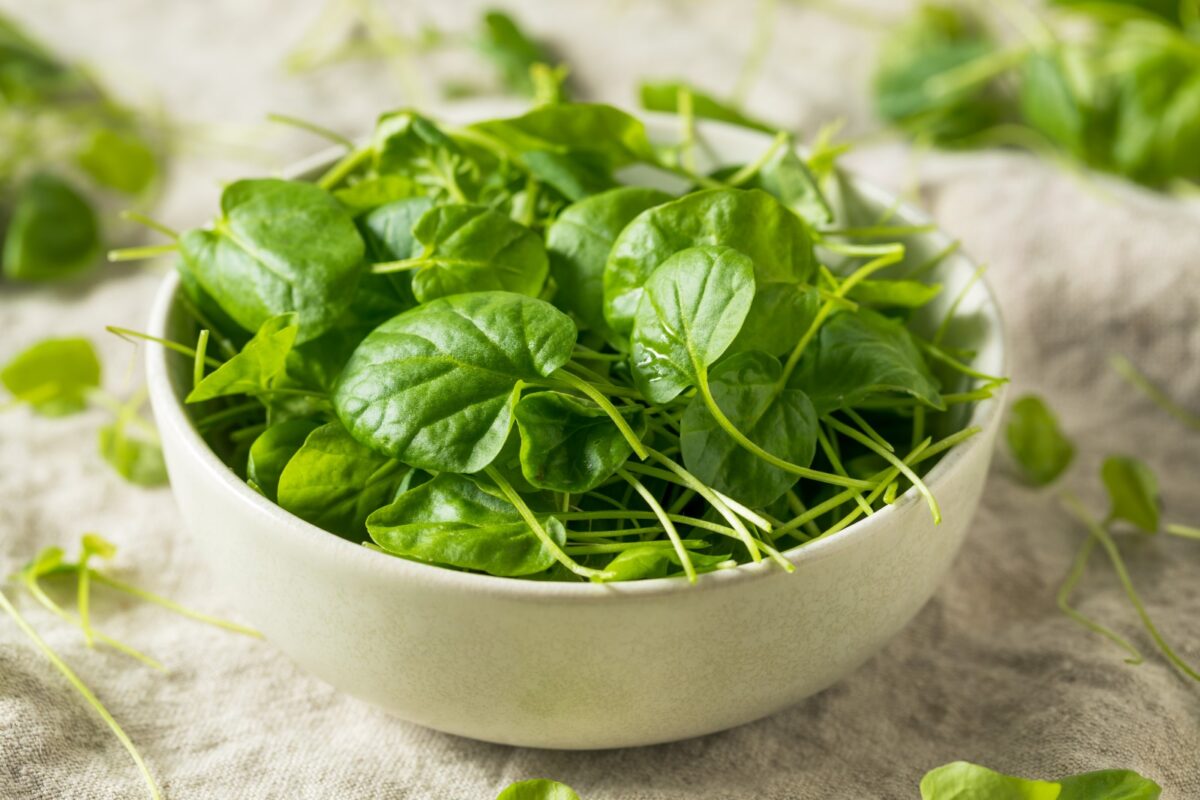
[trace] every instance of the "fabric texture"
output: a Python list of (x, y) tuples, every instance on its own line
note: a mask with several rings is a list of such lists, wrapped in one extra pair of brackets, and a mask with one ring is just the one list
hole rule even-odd
[[(100, 696), (141, 750), (168, 798), (195, 800), (238, 798), (492, 798), (510, 781), (546, 776), (571, 784), (585, 800), (915, 798), (922, 773), (952, 759), (973, 760), (1007, 772), (1047, 778), (1108, 767), (1131, 767), (1163, 784), (1168, 798), (1200, 797), (1200, 687), (1180, 676), (1157, 653), (1098, 554), (1077, 596), (1079, 609), (1112, 625), (1149, 654), (1145, 664), (1128, 667), (1116, 647), (1071, 622), (1055, 609), (1055, 592), (1084, 533), (1048, 492), (1023, 488), (1001, 450), (966, 545), (939, 592), (908, 628), (865, 666), (820, 695), (764, 720), (700, 739), (642, 749), (583, 753), (514, 749), (443, 735), (396, 720), (303, 674), (267, 643), (227, 633), (98, 591), (93, 615), (101, 629), (164, 660), (168, 673), (151, 671), (110, 650), (86, 648), (78, 631), (50, 617), (11, 584), (5, 590), (47, 640)], [(1080, 450), (1064, 485), (1104, 511), (1098, 464), (1109, 453), (1137, 453), (1159, 473), (1169, 521), (1200, 523), (1200, 438), (1157, 410), (1106, 366), (1109, 353), (1125, 353), (1183, 403), (1196, 407), (1200, 373), (1200, 207), (1103, 179), (1082, 179), (1027, 155), (1001, 152), (919, 156), (894, 142), (862, 148), (848, 161), (857, 172), (900, 191), (919, 175), (921, 204), (982, 263), (1008, 317), (1013, 398), (1029, 390), (1046, 395)], [(347, 64), (307, 77), (287, 76), (280, 61), (321, 9), (317, 2), (1, 1), (2, 6), (59, 49), (99, 65), (114, 83), (151, 89), (180, 122), (180, 157), (157, 216), (182, 228), (210, 217), (222, 179), (267, 171), (322, 145), (302, 133), (256, 129), (268, 110), (306, 116), (348, 133), (363, 132), (377, 111), (414, 101), (379, 64)], [(0, 573), (9, 574), (46, 544), (73, 547), (84, 530), (101, 531), (121, 547), (114, 569), (133, 581), (191, 606), (237, 618), (190, 547), (168, 489), (149, 491), (126, 485), (103, 464), (93, 445), (102, 413), (44, 420), (19, 409), (0, 414)], [(630, 104), (637, 77), (685, 75), (719, 91), (731, 87), (752, 36), (753, 17), (744, 3), (527, 0), (510, 6), (535, 32), (549, 36), (574, 65), (578, 87), (590, 98)], [(104, 800), (145, 796), (133, 764), (103, 724), (6, 618), (0, 622), (0, 797), (9, 800)], [(875, 32), (819, 12), (781, 3), (772, 42), (750, 109), (811, 134), (821, 122), (843, 115), (851, 134), (875, 130), (865, 96)], [(163, 266), (108, 266), (64, 286), (0, 287), (0, 359), (47, 335), (86, 334), (101, 347), (108, 389), (124, 395), (142, 382), (137, 348), (104, 333), (106, 323), (141, 328)], [(1131, 573), (1157, 623), (1184, 656), (1200, 662), (1200, 545), (1161, 536), (1140, 538), (1124, 547)], [(411, 31), (424, 22), (463, 31), (478, 17), (478, 3), (395, 3), (385, 6)], [(486, 75), (474, 58), (436, 58), (417, 79)], [(905, 5), (880, 2), (873, 14), (886, 23)]]

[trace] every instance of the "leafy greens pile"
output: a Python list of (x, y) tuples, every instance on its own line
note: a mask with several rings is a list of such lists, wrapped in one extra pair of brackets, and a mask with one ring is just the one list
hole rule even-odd
[(161, 160), (144, 119), (115, 102), (83, 68), (63, 62), (0, 14), (0, 138), (5, 144), (0, 160), (0, 276), (11, 281), (41, 282), (63, 279), (99, 262), (105, 239), (100, 205), (106, 197), (120, 198), (122, 203), (146, 198), (156, 185)]
[[(405, 558), (496, 575), (565, 579), (623, 580), (703, 572), (769, 557), (790, 569), (782, 551), (839, 530), (916, 486), (939, 519), (937, 504), (915, 470), (971, 434), (948, 409), (986, 397), (998, 381), (963, 364), (972, 355), (941, 344), (944, 325), (927, 338), (906, 324), (941, 288), (918, 280), (944, 253), (916, 264), (893, 235), (913, 235), (915, 229), (884, 224), (839, 229), (821, 183), (852, 197), (830, 166), (817, 176), (780, 135), (757, 162), (696, 174), (692, 124), (682, 146), (662, 151), (652, 145), (641, 121), (609, 105), (550, 103), (517, 117), (448, 128), (407, 110), (382, 116), (369, 143), (351, 150), (315, 182), (247, 179), (226, 187), (215, 223), (178, 236), (181, 303), (199, 330), (197, 347), (169, 343), (194, 358), (195, 423), (224, 460), (267, 498), (328, 531)], [(633, 164), (679, 186), (683, 193), (618, 182)]]
[(925, 4), (909, 22), (896, 30), (884, 46), (875, 80), (875, 104), (881, 116), (925, 143), (950, 147), (975, 147), (996, 144), (1016, 145), (1164, 190), (1200, 182), (1200, 14), (1193, 0), (1087, 2), (1056, 0), (1048, 4), (1054, 15), (1045, 19), (1020, 4), (996, 4), (1017, 31), (1016, 41), (1005, 41), (980, 14), (956, 4)]

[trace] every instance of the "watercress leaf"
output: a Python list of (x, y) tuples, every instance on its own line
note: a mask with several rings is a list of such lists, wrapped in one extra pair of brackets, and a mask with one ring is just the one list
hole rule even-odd
[(414, 234), (413, 229), (421, 219), (433, 206), (433, 199), (425, 197), (410, 197), (382, 204), (360, 218), (359, 227), (364, 239), (368, 257), (373, 262), (399, 261), (413, 257), (420, 251), (420, 244)]
[(84, 410), (87, 405), (87, 394), (100, 385), (101, 367), (93, 347), (87, 339), (79, 338), (46, 339), (33, 345), (10, 360), (0, 371), (0, 380), (15, 400), (29, 405), (38, 414), (50, 417), (64, 416)]
[(284, 313), (266, 320), (252, 339), (235, 355), (203, 379), (188, 395), (185, 402), (194, 403), (228, 395), (257, 394), (270, 389), (275, 379), (283, 373), (287, 357), (297, 337), (298, 327), (295, 313)]
[(747, 116), (734, 106), (719, 100), (710, 94), (702, 91), (684, 81), (649, 81), (640, 83), (639, 90), (640, 104), (645, 110), (672, 113), (677, 113), (679, 109), (679, 96), (685, 92), (691, 94), (693, 112), (696, 117), (721, 121), (770, 133), (774, 132), (775, 128), (765, 123)]
[(1075, 453), (1075, 447), (1062, 431), (1056, 417), (1040, 397), (1027, 394), (1013, 403), (1006, 433), (1006, 437), (1011, 451), (1026, 481), (1035, 486), (1044, 486), (1053, 482), (1065, 471), (1072, 461)]
[(422, 194), (422, 188), (410, 178), (399, 175), (382, 175), (363, 179), (343, 188), (337, 189), (333, 192), (334, 197), (354, 216), (396, 201), (414, 197)]
[(518, 154), (539, 151), (590, 155), (604, 160), (611, 169), (638, 162), (654, 162), (656, 158), (642, 122), (629, 114), (611, 106), (602, 104), (565, 103), (538, 107), (518, 117), (480, 122), (470, 126), (502, 143)]
[(552, 57), (540, 44), (527, 35), (510, 15), (497, 10), (490, 10), (483, 15), (481, 35), (477, 43), (478, 50), (493, 63), (499, 71), (505, 87), (511, 92), (529, 97), (534, 95), (534, 87), (531, 78), (531, 68), (536, 64), (552, 64)]
[(497, 800), (579, 800), (578, 796), (570, 787), (556, 781), (540, 779), (519, 782), (511, 785), (498, 795)]
[(127, 425), (118, 422), (100, 427), (98, 435), (98, 448), (101, 455), (121, 477), (134, 484), (148, 487), (164, 485), (169, 481), (160, 445), (139, 436), (130, 436)]
[(920, 782), (921, 800), (967, 800), (971, 798), (986, 798), (990, 800), (1057, 800), (1060, 796), (1060, 784), (1007, 776), (980, 766), (964, 762), (953, 762), (929, 771)]
[(1110, 456), (1103, 462), (1101, 476), (1111, 501), (1110, 517), (1128, 522), (1148, 533), (1154, 533), (1159, 529), (1160, 513), (1160, 500), (1157, 477), (1141, 460), (1126, 456)]
[[(719, 361), (709, 374), (710, 389), (718, 406), (739, 430), (770, 453), (794, 464), (809, 466), (815, 454), (819, 421), (814, 406), (803, 391), (790, 386), (779, 388), (783, 368), (777, 358), (762, 352), (743, 352)], [(768, 506), (787, 492), (798, 480), (797, 476), (766, 463), (745, 449), (720, 427), (700, 397), (695, 397), (689, 404), (681, 420), (680, 437), (684, 466), (705, 483), (755, 509)]]
[[(410, 559), (513, 577), (543, 572), (554, 563), (554, 556), (528, 527), (510, 503), (484, 490), (472, 480), (460, 475), (444, 473), (402, 494), (367, 518), (367, 526), (373, 541), (386, 551)], [(566, 542), (565, 529), (557, 519), (549, 518), (543, 522), (547, 532), (560, 546)]]
[(417, 300), (424, 303), (439, 297), (478, 291), (501, 290), (534, 296), (540, 293), (548, 273), (548, 259), (541, 238), (530, 229), (502, 214), (481, 206), (449, 204), (435, 207), (423, 215), (413, 229), (413, 235), (424, 247), (415, 260), (416, 267), (412, 277), (412, 288)]
[(374, 169), (377, 175), (398, 174), (412, 176), (429, 171), (433, 166), (462, 155), (458, 144), (429, 119), (412, 111), (403, 110), (382, 114), (377, 121), (372, 141)]
[(735, 339), (750, 309), (755, 289), (754, 264), (747, 256), (729, 247), (701, 246), (682, 250), (664, 261), (646, 281), (633, 325), (630, 360), (634, 383), (645, 398), (655, 403), (668, 402), (703, 379), (707, 367), (719, 358)]
[[(812, 225), (828, 225), (834, 221), (834, 212), (817, 179), (796, 150), (790, 135), (782, 147), (753, 175), (738, 186), (745, 189), (757, 188), (769, 193)], [(722, 168), (713, 173), (713, 177), (722, 180), (727, 180), (738, 172), (739, 167), (735, 165)]]
[(806, 391), (820, 416), (842, 407), (850, 407), (876, 393), (905, 393), (935, 409), (944, 408), (938, 384), (910, 333), (901, 322), (861, 308), (857, 313), (841, 313), (834, 316), (823, 325), (792, 376), (791, 384)]
[(884, 308), (918, 308), (927, 304), (937, 297), (942, 288), (940, 284), (928, 284), (914, 280), (898, 280), (866, 279), (855, 285), (849, 293), (849, 299), (862, 304)]
[(1081, 774), (1060, 779), (1061, 793), (1056, 800), (1158, 800), (1161, 794), (1161, 787), (1153, 781), (1143, 777), (1131, 770), (1105, 770)]
[(269, 500), (276, 501), (280, 476), (291, 459), (300, 449), (310, 434), (322, 424), (318, 420), (310, 418), (297, 418), (273, 424), (255, 439), (249, 450), (247, 466), (247, 477)]
[(607, 329), (604, 313), (604, 269), (612, 246), (619, 233), (641, 212), (672, 199), (667, 193), (655, 189), (640, 187), (620, 187), (579, 201), (565, 208), (547, 229), (546, 240), (550, 261), (550, 270), (557, 285), (554, 301), (557, 306), (570, 313), (586, 328), (601, 332)]
[(366, 520), (371, 513), (384, 506), (405, 489), (412, 476), (412, 469), (403, 463), (379, 454), (361, 445), (336, 421), (312, 430), (296, 453), (287, 463), (279, 477), (277, 490), (278, 502), (282, 508), (315, 525), (352, 541), (362, 541), (366, 532)]
[(533, 177), (557, 191), (570, 201), (574, 202), (613, 188), (617, 185), (609, 167), (604, 159), (593, 154), (579, 153), (566, 154), (552, 151), (532, 151), (524, 154), (524, 163)]
[(99, 257), (101, 246), (100, 230), (95, 212), (89, 202), (66, 180), (47, 172), (37, 172), (30, 176), (19, 188), (3, 239), (2, 272), (7, 279), (26, 281), (48, 281), (63, 278), (90, 266)]
[(119, 131), (108, 128), (96, 128), (77, 157), (77, 163), (94, 181), (102, 186), (130, 195), (140, 194), (152, 185), (158, 174), (158, 163), (153, 150), (144, 139), (130, 131)]
[[(591, 490), (608, 478), (628, 459), (632, 451), (628, 443), (604, 411), (592, 401), (557, 392), (548, 391), (528, 394), (517, 403), (514, 414), (521, 436), (520, 461), (524, 478), (534, 487), (561, 492), (582, 493)], [(637, 405), (624, 413), (632, 428), (639, 436), (647, 430), (644, 410)]]
[(503, 447), (511, 424), (511, 411), (523, 381), (536, 381), (551, 374), (570, 359), (577, 331), (570, 318), (543, 300), (505, 292), (478, 292), (434, 300), (391, 319), (372, 332), (353, 353), (334, 391), (334, 406), (345, 425), (360, 442), (414, 466), (435, 471), (476, 472), (489, 464)]
[(810, 326), (823, 301), (815, 288), (805, 284), (790, 282), (786, 283), (770, 283), (757, 285), (750, 311), (728, 352), (761, 351), (776, 355), (790, 352)]
[(243, 328), (256, 331), (267, 319), (289, 311), (298, 313), (297, 342), (315, 338), (333, 326), (349, 305), (362, 270), (364, 244), (351, 218), (332, 196), (313, 184), (272, 179), (237, 181), (226, 188), (221, 197), (222, 215), (212, 230), (196, 229), (180, 237), (180, 251), (197, 283)]
[(650, 208), (639, 215), (624, 229), (613, 244), (604, 272), (605, 316), (614, 334), (621, 339), (629, 335), (645, 283), (657, 266), (680, 250), (699, 245), (724, 245), (744, 253), (753, 263), (756, 284), (807, 282), (815, 275), (816, 267), (811, 236), (804, 222), (772, 196), (760, 190), (712, 189), (692, 193), (670, 202)]
[(664, 577), (671, 562), (664, 548), (651, 545), (644, 545), (625, 550), (616, 555), (605, 567), (606, 581), (626, 581)]

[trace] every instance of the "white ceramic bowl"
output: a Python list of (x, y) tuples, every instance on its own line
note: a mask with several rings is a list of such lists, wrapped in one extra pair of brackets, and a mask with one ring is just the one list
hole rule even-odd
[[(478, 739), (524, 746), (573, 749), (647, 745), (715, 732), (771, 714), (827, 687), (873, 656), (929, 600), (959, 549), (979, 500), (999, 423), (1000, 396), (977, 405), (970, 414), (982, 433), (951, 450), (925, 478), (944, 510), (943, 524), (934, 527), (928, 509), (912, 491), (892, 505), (833, 536), (787, 554), (797, 569), (790, 575), (766, 562), (701, 576), (697, 586), (676, 578), (607, 585), (534, 582), (463, 573), (382, 555), (318, 529), (265, 500), (236, 477), (198, 437), (180, 401), (191, 363), (154, 344), (148, 349), (148, 381), (173, 489), (187, 526), (239, 612), (297, 664), (336, 687), (423, 726)], [(994, 298), (985, 282), (972, 285), (958, 311), (973, 331), (981, 370), (1005, 374), (1002, 326)], [(717, 124), (702, 124), (701, 138), (722, 162), (748, 161), (761, 152), (769, 137)], [(975, 266), (958, 253), (939, 266), (943, 307), (970, 279)], [(170, 336), (178, 281), (166, 278), (151, 315), (150, 333)], [(652, 138), (676, 141), (679, 122), (669, 117), (646, 115)], [(890, 207), (893, 198), (855, 181), (857, 191), (876, 208)], [(937, 251), (950, 241), (942, 234), (925, 234), (913, 246)], [(920, 224), (927, 220), (904, 206), (894, 219)]]

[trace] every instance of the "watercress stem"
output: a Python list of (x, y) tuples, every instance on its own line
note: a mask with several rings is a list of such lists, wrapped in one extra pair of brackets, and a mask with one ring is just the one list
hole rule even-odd
[(353, 150), (347, 154), (335, 164), (323, 175), (318, 179), (317, 184), (322, 189), (331, 190), (349, 175), (370, 159), (374, 152), (373, 146), (365, 146)]
[(1091, 516), (1081, 502), (1070, 493), (1065, 493), (1062, 498), (1063, 505), (1086, 526), (1094, 539), (1098, 541), (1108, 557), (1128, 598), (1149, 634), (1165, 657), (1178, 669), (1193, 680), (1200, 681), (1200, 674), (1177, 654), (1163, 637), (1151, 619), (1133, 585), (1117, 546), (1106, 528)]
[(120, 212), (119, 217), (124, 220), (134, 222), (159, 232), (174, 240), (179, 238), (179, 232), (162, 223), (161, 223), (142, 213), (127, 209)]
[[(107, 331), (127, 340), (131, 338), (153, 342), (174, 351), (194, 359), (197, 354), (196, 350), (185, 345), (133, 330), (115, 326), (106, 326)], [(205, 363), (214, 368), (221, 366), (223, 362), (211, 357), (205, 357)]]
[(686, 548), (674, 524), (659, 502), (639, 480), (626, 469), (618, 469), (618, 474), (630, 484), (657, 517), (671, 542), (690, 583), (696, 583), (696, 572)]
[(356, 146), (352, 140), (330, 129), (309, 121), (292, 116), (278, 113), (268, 113), (266, 119), (270, 121), (290, 126), (313, 134), (344, 147), (349, 151), (353, 151)]
[(195, 389), (204, 378), (205, 366), (205, 359), (210, 333), (208, 329), (202, 329), (199, 333), (193, 367), (193, 389)]
[(1112, 641), (1131, 655), (1124, 662), (1134, 665), (1143, 663), (1144, 657), (1131, 643), (1111, 629), (1096, 622), (1083, 614), (1070, 605), (1070, 596), (1084, 574), (1088, 561), (1096, 543), (1096, 539), (1090, 536), (1080, 545), (1071, 567), (1056, 596), (1056, 603), (1061, 612), (1085, 628)]
[(702, 371), (697, 385), (704, 403), (719, 426), (744, 449), (772, 466), (803, 478), (837, 486), (871, 489), (874, 485), (867, 482), (836, 474), (828, 473), (795, 464), (770, 453), (742, 433), (720, 408), (712, 394), (706, 375)]
[(490, 465), (485, 468), (485, 472), (498, 487), (515, 509), (529, 528), (558, 562), (574, 573), (590, 580), (602, 580), (608, 573), (582, 566), (573, 560), (549, 535), (520, 495), (496, 468)]
[(1168, 534), (1184, 538), (1200, 540), (1200, 528), (1176, 524), (1168, 524), (1165, 529)]
[(112, 262), (120, 262), (146, 260), (177, 251), (177, 244), (170, 244), (134, 247), (110, 250), (107, 254), (107, 261)]
[(4, 593), (0, 590), (0, 605), (13, 620), (21, 631), (25, 634), (101, 718), (121, 743), (136, 765), (146, 784), (151, 798), (155, 800), (161, 800), (161, 793), (135, 745), (112, 715), (91, 690), (40, 636), (16, 609)]
[(594, 402), (609, 416), (640, 460), (645, 460), (649, 454), (645, 446), (629, 425), (624, 417), (604, 394), (587, 382), (560, 368), (551, 377), (582, 393)]
[(942, 518), (940, 508), (936, 499), (922, 480), (905, 462), (901, 460), (892, 452), (880, 446), (868, 436), (830, 416), (826, 416), (824, 420), (839, 432), (857, 441), (861, 444), (887, 460), (905, 476), (925, 499), (930, 509), (935, 524), (940, 524)]
[(262, 638), (262, 634), (255, 630), (239, 624), (190, 609), (170, 599), (133, 585), (126, 583), (94, 569), (86, 570), (97, 583), (159, 606), (182, 616), (226, 630), (255, 638)]
[[(849, 475), (844, 468), (839, 455), (821, 426), (817, 425), (815, 429), (819, 445), (837, 474), (847, 476)], [(853, 497), (856, 503), (867, 515), (871, 515), (875, 512), (864, 499), (861, 493), (856, 491)], [(789, 491), (789, 494), (794, 496), (794, 492)]]

